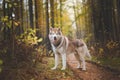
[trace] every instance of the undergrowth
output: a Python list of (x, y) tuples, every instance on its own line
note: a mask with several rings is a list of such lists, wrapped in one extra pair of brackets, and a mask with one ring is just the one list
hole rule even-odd
[[(0, 51), (2, 51), (4, 49), (6, 50), (0, 54), (0, 58), (3, 62), (2, 66), (1, 67), (2, 71), (1, 69), (0, 76), (0, 80), (29, 80), (34, 77), (36, 77), (36, 75), (38, 72), (35, 67), (36, 62), (41, 62), (42, 58), (41, 53), (38, 52), (34, 46), (29, 46), (16, 40), (15, 43), (14, 55), (11, 55), (11, 47), (10, 43), (5, 42), (1, 43)], [(38, 46), (37, 48), (39, 48)]]
[(109, 57), (104, 57), (96, 58), (98, 57), (94, 57), (93, 56), (92, 61), (97, 63), (103, 66), (108, 67), (112, 69), (120, 71), (120, 58), (116, 57), (113, 58)]

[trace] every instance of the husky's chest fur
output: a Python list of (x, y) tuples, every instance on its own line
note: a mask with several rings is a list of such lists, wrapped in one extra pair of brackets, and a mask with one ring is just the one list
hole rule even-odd
[[(68, 45), (69, 43), (67, 37), (63, 36), (62, 37), (60, 40), (61, 41), (57, 43), (58, 45), (56, 45), (52, 44), (53, 49), (56, 53), (57, 52), (61, 54), (68, 51), (67, 48), (68, 50)], [(60, 44), (58, 44), (58, 43), (59, 43)]]

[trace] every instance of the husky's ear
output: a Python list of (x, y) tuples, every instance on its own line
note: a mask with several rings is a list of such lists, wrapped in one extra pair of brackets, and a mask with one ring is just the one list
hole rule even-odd
[(52, 31), (53, 28), (51, 27), (50, 26), (49, 31)]
[(60, 27), (59, 29), (58, 27), (58, 31), (61, 31)]
[(63, 35), (62, 34), (61, 28), (58, 28), (59, 35)]

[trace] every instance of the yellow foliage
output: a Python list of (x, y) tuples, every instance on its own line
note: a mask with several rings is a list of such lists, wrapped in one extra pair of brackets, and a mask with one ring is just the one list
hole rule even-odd
[(41, 38), (38, 39), (37, 35), (36, 37), (36, 30), (34, 30), (30, 28), (31, 29), (29, 29), (22, 34), (20, 35), (19, 40), (23, 42), (28, 45), (31, 45), (38, 44), (38, 42), (42, 42), (43, 39)]
[(6, 16), (0, 19), (2, 20), (0, 21), (4, 22), (8, 21), (8, 16)]
[(99, 48), (98, 52), (100, 57), (101, 56), (102, 56), (104, 52), (104, 49), (103, 48)]
[(18, 21), (14, 21), (14, 26), (18, 27), (17, 26), (21, 23)]
[(104, 51), (104, 49), (103, 48), (99, 48), (99, 52), (101, 55)]
[(119, 44), (120, 43), (115, 42), (111, 40), (112, 41), (109, 41), (106, 45), (107, 48), (110, 49), (117, 47)]
[(91, 37), (93, 36), (92, 33), (86, 35), (88, 36), (84, 38), (85, 43), (86, 42), (90, 41)]

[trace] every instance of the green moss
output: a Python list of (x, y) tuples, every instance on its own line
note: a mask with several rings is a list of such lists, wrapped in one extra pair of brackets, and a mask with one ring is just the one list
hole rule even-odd
[(111, 68), (116, 69), (120, 71), (120, 58), (112, 58), (108, 57), (100, 58), (93, 57), (92, 60), (93, 61), (101, 65), (106, 66)]

